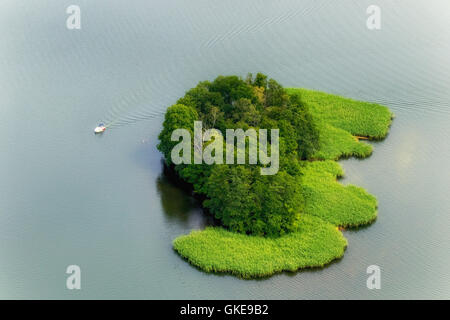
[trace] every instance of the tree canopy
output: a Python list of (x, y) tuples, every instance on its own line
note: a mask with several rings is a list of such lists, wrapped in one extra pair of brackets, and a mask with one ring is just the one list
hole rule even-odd
[(163, 129), (159, 136), (160, 142), (157, 148), (164, 154), (167, 165), (172, 165), (170, 153), (176, 142), (171, 141), (171, 134), (175, 129), (182, 128), (189, 130), (192, 135), (194, 120), (202, 121), (203, 129), (216, 128), (225, 135), (225, 129), (279, 129), (280, 137), (280, 171), (274, 176), (260, 176), (257, 165), (201, 164), (186, 164), (174, 165), (176, 171), (182, 179), (192, 184), (195, 192), (205, 196), (204, 206), (227, 227), (233, 231), (260, 235), (277, 236), (293, 230), (296, 226), (303, 207), (303, 198), (299, 188), (300, 160), (309, 158), (318, 148), (318, 131), (308, 110), (298, 94), (289, 95), (279, 83), (259, 72), (254, 78), (250, 73), (245, 80), (237, 76), (219, 76), (213, 81), (204, 81), (186, 92), (185, 96), (179, 99), (176, 104), (168, 108), (163, 125)]

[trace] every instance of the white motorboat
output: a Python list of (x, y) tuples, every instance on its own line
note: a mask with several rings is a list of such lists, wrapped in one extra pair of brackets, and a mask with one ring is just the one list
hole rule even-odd
[(106, 126), (102, 123), (98, 125), (94, 130), (94, 131), (96, 134), (101, 133), (102, 133), (106, 130)]

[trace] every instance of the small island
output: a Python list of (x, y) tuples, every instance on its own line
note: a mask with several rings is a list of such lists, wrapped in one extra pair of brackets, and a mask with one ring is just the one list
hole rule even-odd
[[(265, 277), (284, 271), (293, 272), (303, 268), (322, 267), (343, 256), (347, 242), (340, 229), (371, 224), (377, 217), (377, 199), (360, 187), (341, 184), (336, 180), (344, 175), (343, 168), (335, 161), (344, 157), (368, 157), (372, 152), (372, 146), (359, 139), (381, 140), (387, 135), (393, 116), (388, 108), (374, 103), (362, 102), (312, 90), (293, 88), (283, 88), (279, 83), (259, 72), (254, 78), (250, 73), (245, 80), (237, 76), (219, 76), (213, 81), (202, 81), (167, 110), (158, 148), (164, 155), (166, 165), (191, 186), (194, 193), (202, 201), (206, 214), (212, 214), (220, 222), (220, 226), (210, 227), (179, 236), (173, 243), (174, 250), (193, 265), (207, 272), (228, 273), (243, 278)], [(171, 153), (177, 142), (171, 139), (173, 130), (184, 129), (194, 133), (194, 121), (201, 121), (204, 129), (214, 128), (223, 133), (228, 129), (279, 129), (279, 171), (273, 175), (261, 175), (259, 170), (262, 164), (174, 164), (171, 159)]]

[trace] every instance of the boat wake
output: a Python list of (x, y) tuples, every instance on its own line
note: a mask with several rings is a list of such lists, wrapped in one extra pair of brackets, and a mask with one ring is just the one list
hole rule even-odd
[(300, 18), (307, 15), (311, 14), (312, 12), (321, 10), (327, 5), (331, 3), (331, 1), (314, 1), (312, 5), (300, 8), (296, 10), (290, 10), (279, 15), (263, 19), (254, 24), (238, 25), (226, 32), (215, 36), (209, 39), (203, 43), (202, 47), (210, 48), (214, 46), (218, 43), (233, 39), (241, 34), (250, 33), (256, 32), (262, 29), (270, 26), (276, 24), (282, 23), (288, 20), (295, 18)]
[(163, 116), (165, 111), (163, 108), (155, 108), (145, 87), (142, 88), (123, 98), (116, 103), (110, 110), (104, 120), (105, 124), (105, 128), (111, 129), (134, 124), (141, 121), (146, 121)]

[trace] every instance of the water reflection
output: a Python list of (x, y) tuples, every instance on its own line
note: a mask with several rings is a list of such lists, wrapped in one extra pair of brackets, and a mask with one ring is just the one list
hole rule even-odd
[(183, 227), (198, 229), (204, 228), (206, 226), (217, 225), (217, 221), (209, 214), (204, 211), (201, 206), (201, 200), (194, 197), (190, 186), (185, 183), (178, 178), (171, 169), (164, 165), (164, 161), (162, 159), (161, 164), (163, 169), (156, 182), (157, 191), (160, 197), (162, 207), (168, 222), (180, 224)]

